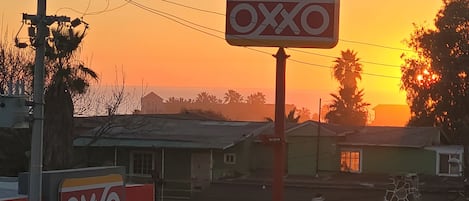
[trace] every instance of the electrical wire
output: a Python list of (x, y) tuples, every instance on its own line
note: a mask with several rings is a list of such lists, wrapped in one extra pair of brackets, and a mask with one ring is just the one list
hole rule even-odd
[[(132, 5), (133, 5), (148, 12), (150, 12), (157, 15), (179, 24), (186, 27), (200, 32), (208, 35), (222, 40), (225, 41), (225, 38), (214, 34), (204, 30), (198, 28), (181, 22), (182, 21), (186, 22), (196, 26), (200, 27), (220, 33), (225, 33), (218, 30), (202, 25), (195, 23), (165, 12), (149, 7), (139, 3), (132, 0), (124, 0), (126, 1)], [(333, 67), (331, 66), (322, 65), (293, 59), (289, 59), (289, 60), (294, 62), (303, 64), (313, 66), (324, 68), (333, 69)], [(364, 72), (360, 74), (366, 75), (385, 78), (400, 79), (400, 77), (368, 73)], [(268, 55), (272, 55), (271, 53), (249, 47), (244, 47), (246, 48), (253, 51)], [(177, 19), (182, 20), (178, 21)]]
[(223, 13), (218, 12), (214, 11), (207, 10), (193, 7), (189, 6), (179, 3), (172, 1), (166, 0), (162, 0), (162, 1), (173, 4), (178, 6), (183, 7), (190, 9), (199, 11), (208, 13), (213, 14), (219, 15), (221, 16), (225, 16), (225, 14)]
[[(324, 54), (314, 53), (302, 50), (290, 48), (287, 49), (297, 52), (308, 54), (324, 57), (332, 58), (334, 59), (338, 58), (336, 56), (326, 55)], [(399, 68), (400, 70), (401, 66), (397, 65), (389, 64), (380, 63), (376, 62), (373, 62), (362, 60), (359, 62), (364, 63), (370, 64), (384, 66), (384, 67)]]
[(70, 10), (74, 12), (82, 15), (82, 19), (84, 16), (91, 15), (98, 15), (104, 13), (111, 12), (121, 8), (127, 5), (129, 3), (127, 2), (126, 2), (120, 5), (113, 8), (109, 9), (110, 4), (109, 0), (107, 0), (107, 4), (105, 8), (104, 9), (100, 11), (90, 12), (87, 13), (88, 8), (83, 12), (70, 7), (62, 7), (56, 10), (55, 14), (57, 15), (58, 12), (62, 10)]

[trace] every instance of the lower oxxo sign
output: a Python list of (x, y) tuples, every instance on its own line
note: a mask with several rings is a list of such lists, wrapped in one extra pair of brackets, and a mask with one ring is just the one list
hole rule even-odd
[(292, 47), (319, 48), (331, 48), (335, 46), (338, 40), (339, 10), (339, 0), (283, 0), (279, 1), (267, 0), (227, 0), (226, 25), (226, 39), (229, 44), (240, 46)]
[(60, 201), (125, 201), (124, 188), (124, 184), (122, 176), (118, 174), (108, 174), (110, 175), (92, 177), (80, 178), (68, 178), (63, 180), (59, 190)]

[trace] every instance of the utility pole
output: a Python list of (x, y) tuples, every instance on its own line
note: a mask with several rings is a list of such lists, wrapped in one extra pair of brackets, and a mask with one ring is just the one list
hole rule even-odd
[[(45, 69), (44, 65), (45, 57), (45, 47), (46, 39), (49, 35), (49, 31), (48, 26), (55, 22), (70, 22), (70, 18), (63, 16), (58, 17), (56, 16), (46, 16), (46, 0), (38, 0), (37, 9), (37, 15), (31, 15), (23, 14), (23, 20), (27, 20), (31, 21), (31, 25), (35, 25), (37, 33), (35, 34), (29, 33), (35, 43), (31, 44), (36, 48), (33, 84), (33, 120), (31, 144), (31, 158), (30, 165), (29, 188), (28, 201), (41, 201), (42, 184), (43, 138), (44, 112), (44, 85)], [(25, 44), (20, 44), (16, 41), (19, 48), (28, 46)]]
[(38, 0), (37, 9), (37, 15), (35, 16), (37, 24), (36, 51), (34, 72), (33, 85), (33, 123), (31, 145), (31, 161), (30, 168), (29, 191), (29, 201), (41, 201), (42, 183), (43, 136), (44, 106), (44, 74), (45, 40), (48, 30), (46, 23), (46, 0)]
[(283, 47), (279, 47), (277, 54), (273, 56), (276, 58), (276, 87), (275, 110), (275, 136), (277, 140), (273, 144), (274, 153), (273, 166), (273, 176), (272, 189), (273, 201), (284, 201), (284, 181), (283, 179), (285, 171), (285, 132), (285, 84), (286, 64), (286, 60), (289, 56), (285, 52)]
[(319, 155), (320, 147), (319, 149), (320, 144), (320, 140), (321, 124), (321, 97), (319, 100), (319, 107), (318, 118), (317, 135), (316, 152), (316, 172), (315, 176), (318, 177), (319, 175)]

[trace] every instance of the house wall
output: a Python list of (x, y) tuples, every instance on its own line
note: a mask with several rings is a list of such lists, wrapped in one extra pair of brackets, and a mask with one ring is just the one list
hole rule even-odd
[(434, 151), (415, 148), (391, 147), (361, 147), (363, 156), (362, 159), (362, 173), (384, 173), (388, 174), (412, 172), (422, 174), (431, 175), (435, 175), (436, 171), (436, 155)]
[(272, 173), (273, 161), (273, 147), (270, 145), (264, 144), (260, 142), (253, 142), (252, 144), (251, 142), (252, 149), (252, 153), (249, 157), (251, 166), (250, 169), (252, 173), (252, 174), (263, 175), (271, 175)]
[[(317, 146), (317, 136), (288, 136), (288, 149), (287, 154), (288, 174), (291, 175), (316, 175), (316, 166), (317, 158), (316, 160)], [(318, 166), (319, 172), (335, 172), (339, 171), (340, 157), (336, 145), (336, 137), (320, 137), (319, 154), (319, 164)]]
[[(213, 176), (212, 174), (214, 180), (225, 178), (234, 177), (244, 175), (250, 175), (250, 166), (252, 149), (251, 142), (251, 138), (237, 144), (236, 145), (225, 150), (214, 150), (213, 153)], [(229, 164), (225, 163), (225, 154), (235, 154), (236, 158), (236, 162), (233, 164)]]

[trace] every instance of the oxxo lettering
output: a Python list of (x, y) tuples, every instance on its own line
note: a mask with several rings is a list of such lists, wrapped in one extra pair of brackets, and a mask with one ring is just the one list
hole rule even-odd
[[(300, 33), (300, 29), (294, 20), (296, 15), (300, 14), (301, 24), (300, 25), (309, 35), (318, 35), (324, 32), (329, 25), (330, 21), (330, 17), (326, 9), (318, 5), (309, 5), (300, 13), (299, 12), (308, 2), (300, 2), (289, 12), (287, 11), (282, 3), (277, 4), (270, 12), (263, 2), (259, 4), (257, 10), (254, 6), (247, 3), (242, 3), (235, 6), (231, 12), (229, 17), (231, 26), (239, 33), (247, 33), (254, 30), (253, 35), (258, 35), (264, 31), (269, 25), (275, 30), (275, 34), (281, 34), (284, 29), (288, 27), (298, 36)], [(311, 13), (318, 12), (322, 17), (322, 24), (318, 27), (311, 27), (308, 23), (308, 19)], [(246, 25), (240, 25), (237, 21), (237, 17), (240, 11), (247, 11), (251, 17), (251, 22)], [(259, 19), (258, 14), (258, 9), (264, 18), (260, 26), (256, 27)], [(279, 24), (276, 19), (277, 15), (281, 15), (283, 19)]]
[(338, 40), (339, 0), (283, 0), (279, 1), (271, 0), (227, 0), (226, 29), (226, 39), (231, 45), (250, 46), (270, 46), (293, 47), (309, 47), (330, 48), (335, 46)]

